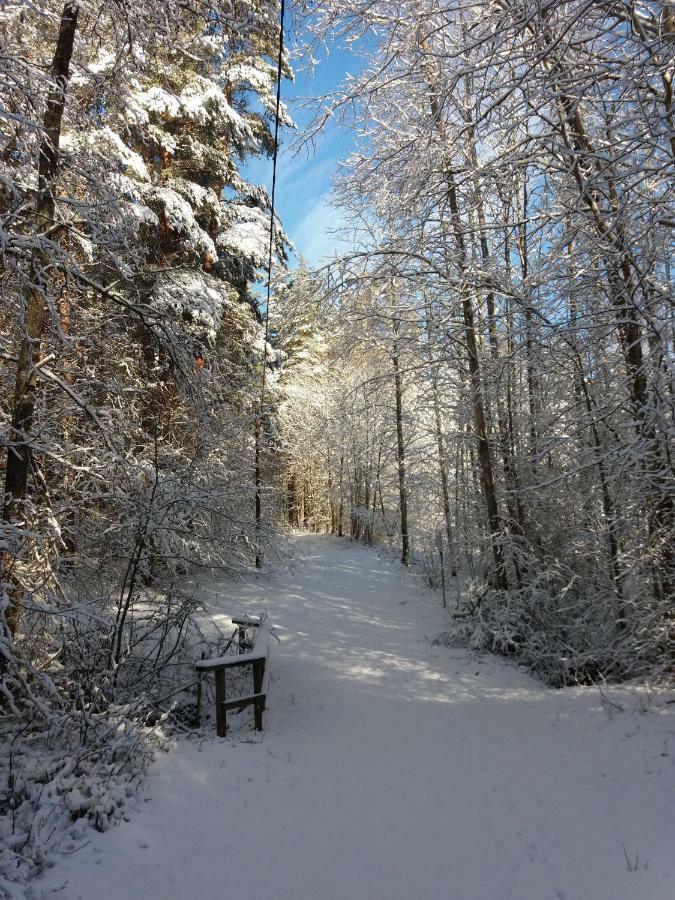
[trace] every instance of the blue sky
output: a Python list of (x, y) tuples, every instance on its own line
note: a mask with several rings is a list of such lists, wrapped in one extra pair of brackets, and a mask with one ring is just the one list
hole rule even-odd
[[(317, 265), (331, 257), (340, 247), (340, 238), (330, 231), (343, 225), (339, 211), (330, 206), (331, 181), (340, 160), (345, 158), (353, 148), (353, 140), (349, 131), (332, 121), (312, 147), (300, 150), (295, 156), (289, 147), (296, 135), (288, 132), (280, 134), (281, 146), (277, 169), (276, 209), (288, 234), (296, 246), (296, 253), (304, 257), (310, 265)], [(347, 50), (335, 48), (321, 60), (310, 73), (297, 66), (295, 83), (284, 81), (282, 85), (282, 97), (300, 131), (312, 119), (312, 112), (301, 105), (304, 99), (324, 94), (339, 85), (347, 73), (356, 71), (360, 63), (359, 58)], [(250, 181), (271, 187), (272, 160), (263, 159), (248, 161), (242, 172)]]

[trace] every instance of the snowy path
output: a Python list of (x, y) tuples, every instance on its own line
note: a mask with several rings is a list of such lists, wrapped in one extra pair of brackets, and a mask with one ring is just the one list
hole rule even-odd
[[(364, 548), (327, 538), (303, 537), (296, 540), (306, 561), (272, 585), (251, 584), (238, 591), (236, 604), (215, 592), (210, 602), (231, 612), (260, 610), (263, 595), (283, 643), (274, 649), (271, 695), (263, 739), (244, 729), (231, 738), (184, 745), (158, 762), (147, 781), (145, 799), (127, 822), (61, 861), (40, 884), (35, 897), (68, 900), (367, 900), (671, 900), (675, 897), (675, 707), (659, 694), (646, 715), (635, 710), (641, 693), (611, 692), (629, 705), (625, 713), (608, 713), (596, 689), (551, 692), (502, 661), (429, 644), (425, 639), (444, 626), (437, 596), (416, 589), (412, 579)], [(632, 860), (639, 854), (637, 871), (628, 871), (622, 844)]]

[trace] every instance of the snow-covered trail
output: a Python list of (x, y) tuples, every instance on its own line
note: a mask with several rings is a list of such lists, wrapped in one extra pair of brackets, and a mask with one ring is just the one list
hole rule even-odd
[[(500, 660), (436, 646), (426, 640), (444, 627), (437, 596), (416, 588), (413, 579), (371, 551), (345, 541), (307, 536), (296, 538), (304, 562), (272, 584), (256, 582), (238, 589), (213, 587), (211, 603), (230, 613), (267, 607), (281, 639), (272, 661), (273, 678), (263, 737), (242, 728), (227, 739), (185, 743), (159, 760), (146, 782), (144, 798), (127, 822), (64, 859), (41, 882), (35, 896), (65, 900), (237, 900), (562, 900), (671, 900), (675, 895), (675, 707), (657, 695), (647, 713), (636, 710), (640, 692), (611, 692), (629, 706), (622, 714), (604, 704), (596, 688), (552, 692)], [(637, 871), (628, 870), (623, 847), (632, 863), (637, 859)]]

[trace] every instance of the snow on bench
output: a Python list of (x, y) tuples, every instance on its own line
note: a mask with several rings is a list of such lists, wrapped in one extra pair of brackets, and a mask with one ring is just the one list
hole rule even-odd
[[(239, 655), (232, 655), (200, 660), (195, 663), (198, 675), (212, 670), (215, 677), (216, 729), (218, 737), (225, 737), (227, 728), (226, 711), (233, 709), (242, 709), (248, 706), (254, 706), (255, 729), (262, 731), (262, 714), (265, 709), (269, 680), (270, 630), (269, 621), (265, 616), (255, 617), (244, 616), (231, 621), (239, 627)], [(227, 668), (251, 666), (253, 674), (253, 693), (229, 700), (226, 696), (226, 680), (225, 675)], [(251, 651), (247, 652), (246, 628), (255, 628), (256, 632)]]
[(232, 618), (232, 622), (237, 625), (260, 626), (265, 619), (265, 615), (251, 616), (241, 614), (236, 618)]
[(238, 640), (240, 652), (244, 653), (246, 649), (252, 649), (255, 636), (252, 642), (248, 640), (247, 631), (254, 628), (259, 629), (265, 620), (265, 614), (258, 616), (250, 616), (241, 614), (238, 618), (232, 618), (232, 623), (238, 627)]

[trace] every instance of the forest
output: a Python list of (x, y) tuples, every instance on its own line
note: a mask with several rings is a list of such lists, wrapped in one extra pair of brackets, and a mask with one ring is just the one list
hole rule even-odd
[[(376, 549), (439, 593), (444, 611), (442, 644), (506, 656), (551, 688), (624, 682), (672, 683), (675, 663), (675, 409), (672, 239), (675, 222), (675, 3), (660, 0), (307, 0), (285, 9), (275, 0), (1, 0), (0, 16), (0, 404), (4, 490), (0, 553), (0, 892), (39, 871), (63, 815), (106, 829), (165, 736), (194, 729), (192, 666), (222, 646), (204, 623), (203, 580), (269, 579), (293, 557), (293, 533), (332, 534)], [(330, 259), (308, 262), (286, 233), (270, 186), (249, 180), (253, 160), (281, 168), (291, 151), (300, 157), (334, 123), (351, 134), (352, 148), (333, 176), (333, 201), (343, 240)], [(331, 91), (306, 99), (302, 129), (284, 95), (296, 72), (312, 72), (338, 46), (354, 63)]]

